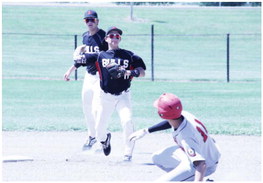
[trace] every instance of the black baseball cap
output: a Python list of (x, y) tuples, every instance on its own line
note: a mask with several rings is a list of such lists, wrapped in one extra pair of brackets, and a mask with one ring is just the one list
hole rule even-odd
[(97, 11), (91, 10), (87, 10), (89, 11), (85, 12), (84, 17), (84, 19), (91, 18), (98, 18), (98, 16), (96, 12)]
[(122, 30), (114, 26), (111, 27), (110, 26), (106, 34), (107, 35), (112, 31), (117, 31), (121, 36), (122, 34)]

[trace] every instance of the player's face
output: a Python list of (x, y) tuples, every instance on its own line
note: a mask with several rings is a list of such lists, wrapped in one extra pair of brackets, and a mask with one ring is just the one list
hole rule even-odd
[(93, 30), (97, 29), (99, 20), (96, 18), (88, 18), (83, 20), (85, 21), (85, 22), (89, 30)]
[(109, 33), (106, 37), (106, 41), (110, 46), (114, 47), (118, 46), (119, 42), (121, 41), (121, 37), (119, 33), (117, 31), (113, 31)]

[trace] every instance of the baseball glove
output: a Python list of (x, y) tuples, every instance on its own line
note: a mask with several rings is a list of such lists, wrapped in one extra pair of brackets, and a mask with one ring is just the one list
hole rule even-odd
[(124, 76), (124, 75), (126, 71), (123, 67), (115, 63), (116, 64), (110, 64), (106, 66), (106, 68), (112, 77), (114, 79), (118, 79)]
[(149, 132), (147, 128), (143, 128), (145, 129), (142, 129), (132, 133), (129, 137), (130, 142), (131, 141), (135, 141), (142, 138), (143, 137), (147, 134), (149, 134)]

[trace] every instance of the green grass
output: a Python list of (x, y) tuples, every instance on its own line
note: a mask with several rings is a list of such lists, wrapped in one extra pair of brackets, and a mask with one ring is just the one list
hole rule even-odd
[(95, 9), (99, 15), (101, 27), (106, 28), (112, 25), (122, 26), (125, 34), (137, 34), (149, 32), (149, 25), (156, 24), (156, 33), (193, 34), (214, 34), (237, 33), (259, 33), (261, 25), (261, 8), (255, 8), (186, 8), (142, 7), (134, 6), (134, 16), (137, 21), (133, 22), (129, 21), (130, 11), (130, 6), (112, 7), (102, 7), (93, 5), (84, 7), (64, 7), (56, 6), (52, 7), (34, 6), (7, 6), (3, 5), (3, 28), (4, 32), (37, 33), (62, 34), (82, 34), (86, 29), (82, 20), (84, 13), (87, 9)]
[[(74, 34), (80, 35), (87, 30), (82, 20), (84, 12), (88, 9), (95, 9), (99, 15), (101, 28), (106, 29), (110, 26), (115, 25), (121, 27), (124, 33), (120, 47), (134, 51), (144, 59), (147, 67), (146, 80), (134, 79), (132, 88), (134, 119), (136, 129), (149, 126), (160, 121), (151, 103), (163, 92), (172, 92), (182, 98), (185, 109), (195, 114), (206, 126), (212, 134), (255, 135), (261, 135), (261, 35), (252, 35), (261, 32), (261, 8), (192, 8), (134, 7), (134, 16), (136, 21), (129, 21), (130, 7), (104, 7), (89, 5), (85, 7), (66, 7), (56, 6), (52, 7), (38, 6), (12, 6), (2, 5), (2, 33), (29, 33), (33, 35), (7, 34), (2, 34), (2, 68), (3, 84), (2, 88), (3, 120), (2, 126), (3, 130), (86, 130), (82, 112), (81, 99), (82, 81), (67, 83), (61, 80), (63, 75), (72, 63), (72, 54), (74, 46)], [(155, 34), (174, 34), (178, 36), (155, 36), (154, 49), (155, 82), (151, 82), (151, 40), (149, 35), (139, 36), (132, 36), (132, 34), (150, 34), (151, 24), (154, 24)], [(230, 32), (230, 83), (226, 83), (226, 36)], [(118, 117), (114, 112), (108, 128), (113, 131), (117, 131), (121, 129)], [(79, 78), (83, 78), (85, 69), (79, 68)], [(36, 80), (32, 78), (49, 78), (52, 80)], [(78, 44), (81, 44), (81, 37), (78, 35)], [(206, 82), (184, 82), (186, 81), (208, 81)], [(16, 77), (21, 79), (7, 79), (11, 77)], [(32, 34), (50, 34), (48, 35), (34, 35)], [(25, 76), (29, 80), (22, 80)]]
[[(121, 43), (121, 47), (131, 50), (143, 58), (147, 66), (148, 70), (147, 79), (151, 79), (151, 42), (150, 35), (144, 36), (131, 36), (131, 34), (150, 34), (151, 26), (153, 23), (155, 27), (155, 34), (167, 34), (188, 35), (199, 34), (203, 35), (210, 34), (219, 34), (212, 36), (155, 36), (154, 48), (155, 79), (182, 80), (205, 80), (226, 81), (226, 34), (230, 32), (230, 79), (233, 81), (242, 81), (247, 80), (259, 81), (261, 74), (260, 66), (261, 64), (261, 35), (242, 35), (247, 34), (261, 33), (261, 8), (190, 8), (134, 7), (134, 16), (136, 21), (129, 21), (130, 11), (130, 7), (102, 7), (90, 5), (86, 7), (65, 7), (9, 6), (4, 5), (2, 9), (2, 17), (3, 21), (2, 32), (7, 33), (56, 34), (69, 36), (58, 36), (52, 35), (48, 36), (34, 35), (15, 35), (3, 34), (3, 77), (9, 77), (16, 76), (60, 78), (72, 63), (72, 54), (74, 46), (74, 34), (81, 35), (87, 29), (82, 20), (84, 12), (88, 9), (94, 9), (98, 12), (100, 20), (100, 27), (106, 29), (110, 26), (115, 25), (121, 27), (124, 32), (123, 39)], [(78, 39), (78, 44), (82, 44), (80, 35)], [(79, 76), (83, 77), (82, 70)]]
[[(133, 119), (136, 129), (147, 127), (161, 121), (152, 103), (161, 94), (165, 92), (171, 92), (176, 94), (181, 98), (185, 110), (191, 112), (198, 117), (207, 127), (212, 134), (252, 135), (261, 135), (261, 114), (260, 107), (261, 103), (260, 83), (200, 83), (196, 82), (192, 83), (161, 82), (139, 81), (134, 80), (132, 85)], [(3, 130), (37, 130), (41, 131), (58, 130), (85, 130), (86, 128), (83, 117), (81, 103), (81, 93), (82, 81), (65, 82), (57, 80), (27, 80), (3, 79)], [(120, 120), (115, 112), (109, 123), (109, 130), (113, 131), (117, 131), (121, 130)]]

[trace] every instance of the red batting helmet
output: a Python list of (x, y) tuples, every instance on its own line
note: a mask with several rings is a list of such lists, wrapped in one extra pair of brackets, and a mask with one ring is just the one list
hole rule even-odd
[(154, 106), (158, 109), (158, 114), (159, 114), (161, 118), (166, 119), (176, 119), (180, 117), (181, 115), (182, 109), (182, 105), (180, 100), (176, 95), (169, 93), (164, 93), (154, 102)]

